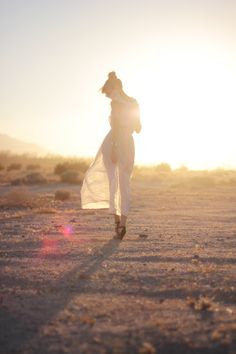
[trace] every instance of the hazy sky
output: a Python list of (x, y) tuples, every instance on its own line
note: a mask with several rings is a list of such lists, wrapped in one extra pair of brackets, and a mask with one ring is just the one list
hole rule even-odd
[(142, 134), (136, 136), (136, 162), (154, 163), (169, 162), (174, 168), (183, 164), (193, 168), (210, 168), (220, 166), (236, 166), (236, 145), (235, 130), (236, 108), (235, 102), (236, 84), (236, 0), (230, 0), (86, 0), (0, 0), (0, 93), (1, 97), (0, 116), (0, 132), (28, 141), (40, 144), (52, 151), (64, 154), (94, 156), (109, 128), (108, 119), (110, 109), (109, 100), (101, 95), (98, 90), (104, 82), (109, 71), (114, 70), (122, 80), (125, 91), (139, 101), (143, 128)]

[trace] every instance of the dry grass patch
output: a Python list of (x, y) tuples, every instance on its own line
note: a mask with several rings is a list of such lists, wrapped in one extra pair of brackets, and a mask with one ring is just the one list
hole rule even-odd
[(21, 154), (21, 155), (3, 151), (0, 154), (0, 165), (4, 166), (8, 166), (16, 164), (20, 164), (24, 170), (28, 171), (39, 170), (43, 171), (43, 174), (48, 173), (54, 173), (55, 169), (57, 165), (61, 165), (63, 171), (70, 169), (76, 170), (84, 173), (92, 161), (93, 160), (79, 157), (64, 157), (59, 155), (53, 154), (47, 154), (49, 155), (39, 157), (39, 156), (32, 154)]
[(45, 184), (47, 183), (47, 179), (40, 173), (38, 172), (34, 172), (29, 174), (24, 178), (26, 184), (34, 185), (37, 184)]
[(16, 187), (4, 196), (0, 198), (0, 206), (3, 207), (15, 207), (19, 208), (23, 207), (34, 208), (42, 208), (46, 206), (44, 205), (48, 205), (48, 202), (49, 201), (37, 194), (35, 194), (30, 191), (25, 187)]
[(83, 159), (78, 160), (78, 159), (76, 160), (70, 160), (60, 163), (55, 166), (54, 173), (61, 176), (64, 173), (68, 171), (76, 171), (81, 173), (85, 173), (89, 166), (89, 164), (87, 160)]
[(25, 169), (30, 171), (33, 170), (39, 170), (40, 169), (40, 165), (38, 164), (28, 164)]
[(18, 170), (20, 170), (22, 167), (23, 166), (19, 163), (14, 163), (10, 164), (7, 168), (7, 171)]
[(64, 200), (69, 200), (71, 196), (71, 193), (69, 191), (63, 190), (57, 190), (55, 193), (55, 200), (66, 201)]
[(4, 196), (1, 200), (1, 205), (4, 206), (12, 206), (16, 207), (29, 206), (34, 202), (35, 198), (33, 194), (25, 188), (21, 187), (17, 187), (19, 188), (15, 188)]
[(45, 207), (41, 206), (43, 207), (36, 208), (34, 212), (37, 214), (55, 214), (57, 212), (55, 208), (51, 207)]
[(72, 170), (69, 170), (65, 172), (61, 175), (61, 182), (65, 183), (74, 184), (82, 184), (83, 178), (82, 174), (80, 172)]

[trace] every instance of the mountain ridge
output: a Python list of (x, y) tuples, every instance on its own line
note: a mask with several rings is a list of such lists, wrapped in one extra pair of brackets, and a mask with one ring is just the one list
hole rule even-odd
[(23, 140), (13, 137), (3, 133), (0, 133), (0, 152), (4, 152), (3, 151), (12, 153), (21, 154), (27, 153), (30, 154), (41, 155), (45, 155), (50, 153), (47, 149), (35, 143), (23, 141)]

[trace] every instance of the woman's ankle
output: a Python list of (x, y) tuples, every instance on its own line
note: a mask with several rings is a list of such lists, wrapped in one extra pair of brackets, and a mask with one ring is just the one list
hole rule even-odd
[(126, 227), (127, 217), (128, 216), (122, 215), (121, 214), (120, 222), (120, 226), (125, 227)]

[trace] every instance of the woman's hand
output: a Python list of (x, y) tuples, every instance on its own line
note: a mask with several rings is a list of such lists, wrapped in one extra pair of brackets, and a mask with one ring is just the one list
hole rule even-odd
[(118, 160), (117, 155), (117, 150), (116, 145), (113, 144), (112, 146), (111, 153), (111, 159), (112, 163), (116, 164)]
[(140, 133), (142, 126), (141, 128), (141, 124), (139, 120), (138, 120), (135, 125), (134, 129), (136, 133)]

